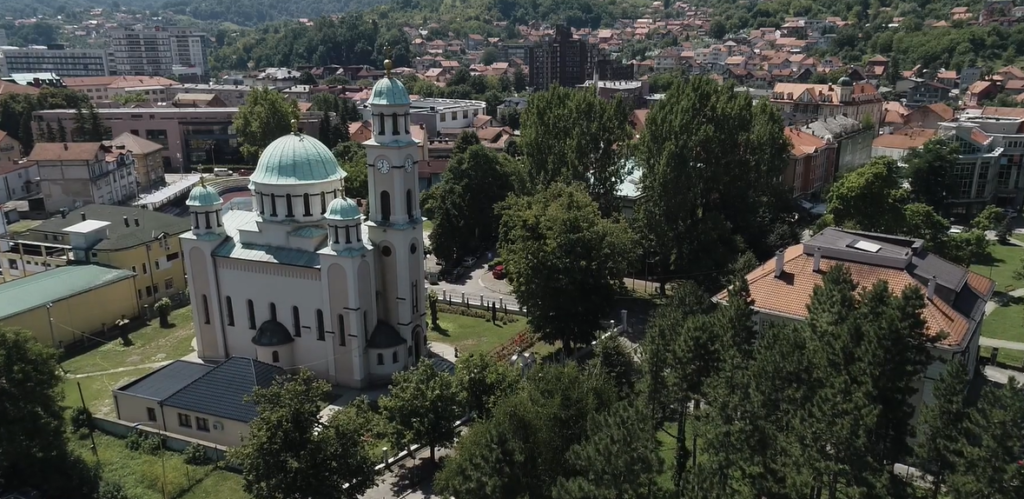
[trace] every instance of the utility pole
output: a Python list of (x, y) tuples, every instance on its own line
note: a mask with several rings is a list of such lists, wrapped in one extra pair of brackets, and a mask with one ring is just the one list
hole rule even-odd
[[(94, 428), (91, 421), (91, 413), (90, 413), (89, 434), (91, 442), (91, 448), (94, 455), (98, 463), (99, 461), (98, 450), (94, 438)], [(82, 407), (89, 411), (85, 403), (83, 393), (80, 382), (76, 382), (80, 396)]]

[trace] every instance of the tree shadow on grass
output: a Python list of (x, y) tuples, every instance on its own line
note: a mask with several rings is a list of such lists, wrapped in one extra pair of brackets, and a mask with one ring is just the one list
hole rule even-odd
[(431, 326), (431, 330), (441, 336), (446, 337), (450, 337), (448, 330), (438, 324), (439, 325), (433, 325)]
[(431, 462), (428, 455), (424, 455), (411, 462), (407, 461), (403, 462), (400, 469), (395, 470), (396, 480), (392, 486), (392, 490), (397, 497), (432, 479), (440, 468), (440, 461), (444, 459), (440, 457), (438, 463)]
[(993, 300), (1001, 307), (1010, 307), (1024, 304), (1024, 297), (1013, 296), (1007, 293), (996, 291), (993, 295)]
[(986, 252), (983, 256), (979, 257), (974, 263), (974, 265), (989, 266), (997, 266), (1001, 264), (1006, 263), (1006, 261), (994, 255), (990, 252)]

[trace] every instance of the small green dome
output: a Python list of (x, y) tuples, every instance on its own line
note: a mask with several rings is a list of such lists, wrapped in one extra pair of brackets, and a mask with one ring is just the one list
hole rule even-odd
[(387, 105), (389, 106), (410, 105), (410, 100), (408, 92), (403, 83), (394, 77), (387, 77), (378, 81), (374, 86), (372, 90), (372, 95), (369, 101), (369, 105)]
[(332, 152), (322, 142), (308, 135), (297, 133), (292, 133), (274, 140), (261, 154), (257, 167), (249, 180), (254, 183), (273, 184), (297, 184), (314, 183), (340, 179), (345, 176)]
[(256, 346), (268, 347), (281, 346), (294, 342), (294, 339), (285, 326), (279, 322), (274, 320), (267, 320), (261, 324), (251, 341)]
[(354, 200), (346, 197), (342, 197), (333, 200), (329, 205), (325, 215), (327, 219), (338, 220), (349, 220), (360, 219), (362, 213)]
[(199, 207), (212, 206), (222, 203), (222, 199), (213, 187), (206, 186), (204, 183), (195, 187), (191, 190), (186, 203), (187, 206), (195, 206)]
[(842, 77), (838, 80), (838, 85), (842, 87), (851, 87), (854, 85), (852, 79), (846, 76)]

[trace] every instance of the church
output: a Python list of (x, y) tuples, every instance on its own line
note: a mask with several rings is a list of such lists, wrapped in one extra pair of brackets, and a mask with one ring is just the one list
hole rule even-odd
[(333, 384), (356, 388), (388, 383), (393, 374), (409, 367), (426, 354), (425, 326), (426, 320), (422, 221), (418, 193), (418, 164), (422, 160), (418, 143), (410, 134), (410, 98), (404, 85), (390, 75), (390, 61), (386, 63), (388, 75), (374, 85), (369, 103), (373, 120), (373, 137), (364, 143), (368, 161), (368, 214), (365, 218), (355, 201), (344, 196), (344, 174), (330, 150), (319, 140), (295, 131), (266, 146), (249, 181), (254, 203), (251, 211), (223, 210), (223, 201), (215, 190), (202, 184), (191, 190), (188, 200), (192, 230), (180, 236), (188, 276), (198, 354), (203, 361), (218, 362), (233, 356), (249, 357), (287, 370), (305, 368)]

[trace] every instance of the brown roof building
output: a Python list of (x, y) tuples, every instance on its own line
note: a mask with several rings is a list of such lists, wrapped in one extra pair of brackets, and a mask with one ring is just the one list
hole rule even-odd
[[(931, 385), (945, 367), (945, 361), (963, 358), (968, 364), (968, 371), (973, 373), (978, 354), (984, 310), (995, 289), (994, 281), (925, 251), (924, 240), (830, 228), (817, 234), (806, 242), (779, 251), (776, 257), (746, 275), (758, 324), (779, 321), (802, 321), (808, 319), (808, 307), (815, 287), (821, 285), (824, 273), (838, 265), (846, 266), (861, 289), (867, 289), (879, 281), (886, 281), (894, 294), (909, 286), (919, 288), (926, 297), (923, 317), (926, 322), (925, 330), (935, 341), (931, 349), (936, 361), (923, 380), (924, 386), (914, 399), (917, 404), (931, 393)], [(718, 302), (728, 301), (727, 293), (723, 291), (713, 299)]]

